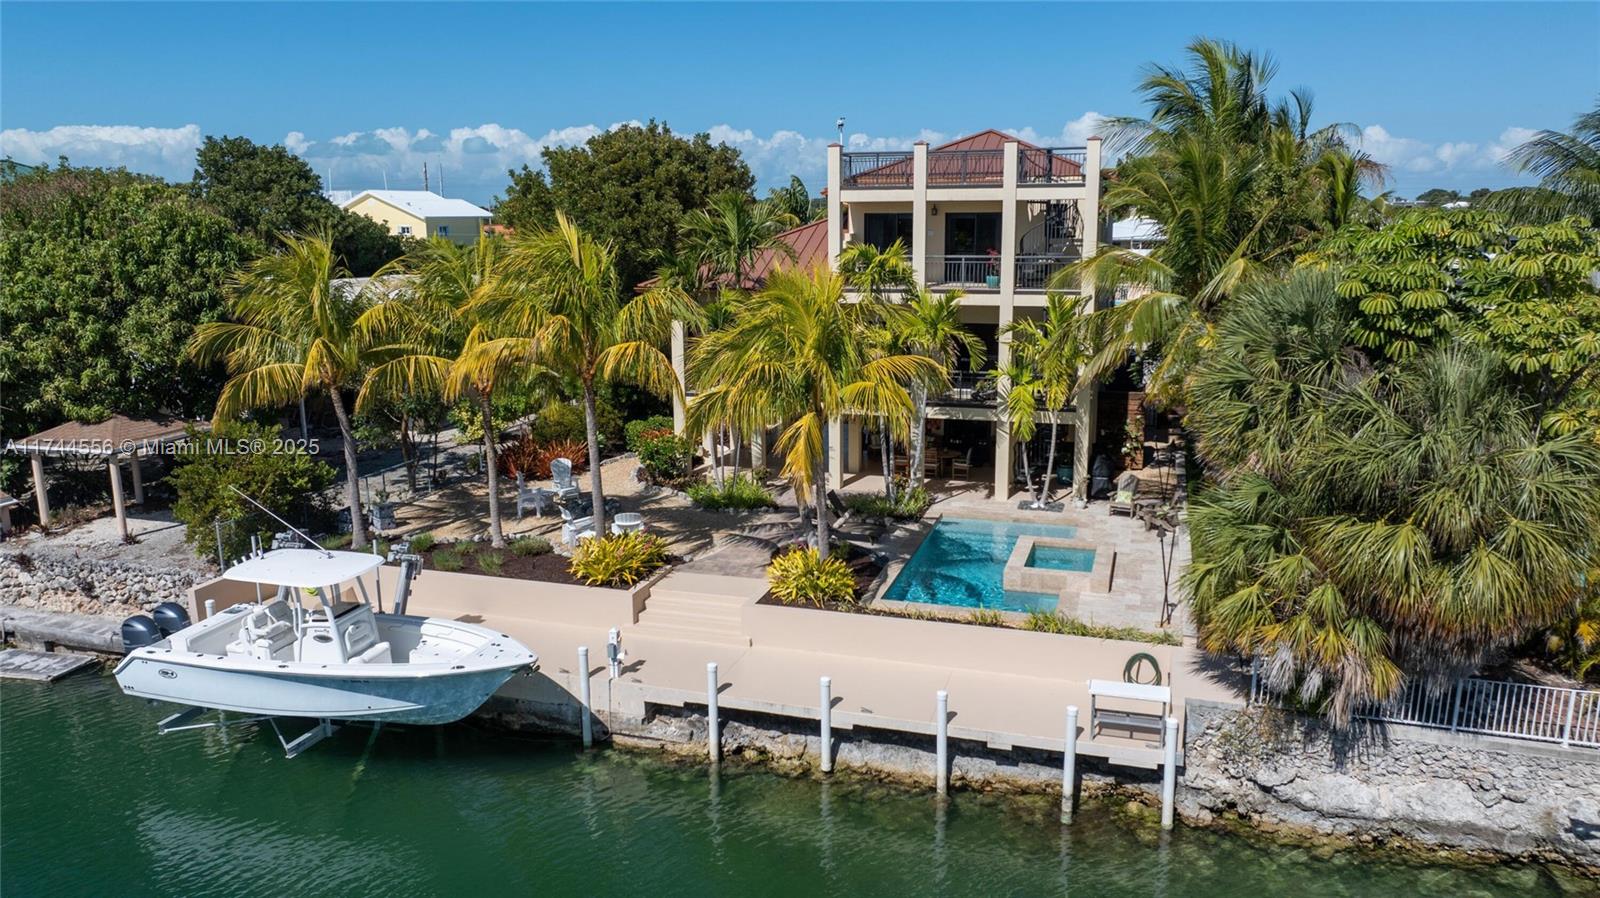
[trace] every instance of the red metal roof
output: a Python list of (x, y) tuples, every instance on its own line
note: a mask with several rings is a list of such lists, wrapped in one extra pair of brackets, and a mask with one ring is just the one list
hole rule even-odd
[[(827, 219), (820, 219), (783, 232), (776, 238), (793, 250), (794, 258), (775, 248), (763, 249), (754, 259), (744, 274), (742, 289), (757, 290), (764, 286), (767, 277), (775, 268), (809, 270), (819, 267), (827, 268)], [(637, 285), (637, 290), (645, 290), (656, 285), (660, 278), (653, 277)]]

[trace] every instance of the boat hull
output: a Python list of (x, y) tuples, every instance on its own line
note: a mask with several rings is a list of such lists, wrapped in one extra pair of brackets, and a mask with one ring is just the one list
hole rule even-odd
[(129, 656), (117, 670), (116, 679), (126, 694), (158, 701), (255, 715), (419, 724), (442, 724), (457, 721), (474, 712), (521, 667), (453, 672), (422, 677), (365, 677), (349, 675), (316, 675), (282, 671), (246, 671), (188, 663), (184, 659)]

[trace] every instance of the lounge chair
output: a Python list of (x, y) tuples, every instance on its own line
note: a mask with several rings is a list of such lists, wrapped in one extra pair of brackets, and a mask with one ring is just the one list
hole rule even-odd
[(1119, 476), (1117, 480), (1117, 490), (1111, 498), (1108, 504), (1108, 514), (1125, 514), (1131, 517), (1134, 513), (1138, 486), (1140, 481), (1137, 475), (1130, 471)]
[(835, 490), (827, 490), (826, 497), (830, 510), (836, 519), (842, 519), (847, 513), (847, 507)]
[(577, 488), (577, 484), (573, 476), (573, 464), (571, 460), (566, 458), (557, 458), (552, 460), (550, 466), (552, 479), (556, 488), (561, 491)]
[(553, 491), (543, 488), (532, 488), (527, 486), (523, 472), (517, 472), (517, 491), (516, 514), (519, 519), (523, 517), (525, 509), (532, 508), (536, 514), (543, 518), (548, 510), (556, 505), (556, 495)]
[(570, 547), (575, 546), (578, 541), (595, 536), (594, 525), (594, 519), (592, 515), (578, 516), (569, 508), (563, 505), (559, 508), (563, 519), (562, 532), (562, 541)]

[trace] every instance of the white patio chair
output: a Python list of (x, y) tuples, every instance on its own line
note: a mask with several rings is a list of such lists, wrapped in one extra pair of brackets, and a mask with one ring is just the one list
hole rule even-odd
[(610, 532), (615, 535), (633, 532), (641, 532), (645, 529), (642, 515), (638, 513), (619, 513), (615, 517), (610, 527)]
[(538, 516), (544, 517), (550, 508), (554, 507), (556, 503), (556, 494), (551, 490), (543, 488), (531, 488), (527, 486), (523, 473), (519, 472), (517, 476), (517, 503), (516, 514), (519, 519), (523, 517), (525, 508), (532, 508)]
[(573, 476), (573, 464), (570, 459), (562, 458), (555, 458), (550, 464), (552, 480), (557, 490), (577, 489), (577, 484)]
[(595, 536), (593, 515), (588, 515), (580, 517), (574, 515), (569, 508), (561, 505), (560, 510), (563, 519), (562, 532), (562, 541), (571, 548), (580, 540)]

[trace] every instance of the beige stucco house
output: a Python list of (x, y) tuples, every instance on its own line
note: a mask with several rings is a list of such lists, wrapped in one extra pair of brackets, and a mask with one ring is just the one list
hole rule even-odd
[(430, 191), (414, 190), (367, 190), (342, 203), (342, 208), (370, 218), (386, 226), (391, 234), (418, 238), (445, 237), (459, 244), (468, 244), (477, 240), (483, 228), (493, 217), (489, 211), (464, 200), (444, 197)]

